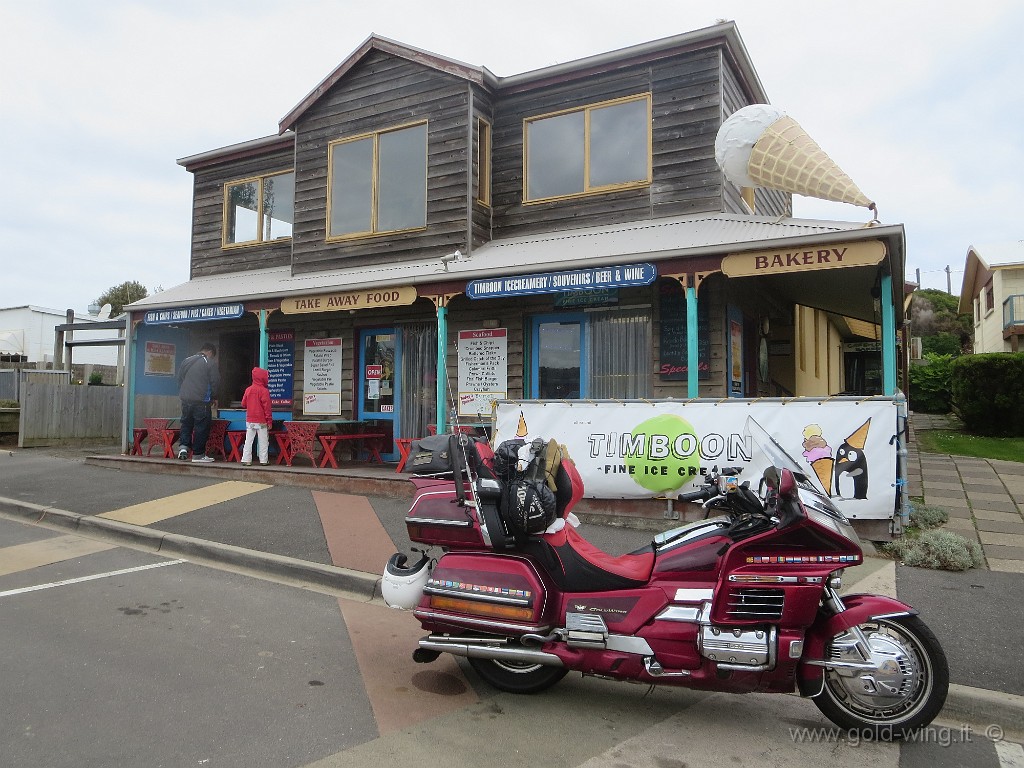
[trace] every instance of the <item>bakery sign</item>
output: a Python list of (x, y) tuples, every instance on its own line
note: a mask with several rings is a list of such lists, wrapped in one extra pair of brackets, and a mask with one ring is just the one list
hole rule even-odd
[(281, 311), (285, 314), (294, 314), (366, 309), (410, 305), (416, 301), (418, 294), (415, 287), (405, 286), (392, 288), (377, 288), (358, 291), (287, 298), (281, 302)]
[(785, 248), (729, 254), (722, 260), (722, 272), (729, 277), (739, 277), (765, 275), (792, 274), (815, 270), (868, 266), (879, 264), (886, 255), (885, 244), (877, 240), (841, 243), (799, 248)]

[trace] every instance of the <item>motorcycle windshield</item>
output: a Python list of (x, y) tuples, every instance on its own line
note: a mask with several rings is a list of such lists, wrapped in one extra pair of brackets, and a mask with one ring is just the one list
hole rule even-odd
[[(793, 473), (798, 485), (801, 500), (805, 505), (822, 512), (848, 526), (848, 521), (839, 509), (834, 505), (815, 474), (806, 474), (801, 464), (794, 458), (752, 417), (748, 416), (744, 429), (745, 435), (749, 437), (755, 452), (759, 452), (759, 462), (766, 466), (773, 466), (779, 470), (788, 469)], [(852, 539), (853, 536), (843, 533)]]

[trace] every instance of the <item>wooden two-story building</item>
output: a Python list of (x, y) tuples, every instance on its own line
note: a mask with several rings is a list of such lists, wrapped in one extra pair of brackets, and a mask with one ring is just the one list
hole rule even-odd
[(372, 35), (281, 119), (277, 134), (179, 159), (195, 179), (189, 281), (132, 304), (130, 422), (177, 411), (173, 370), (205, 340), (220, 347), (222, 409), (238, 402), (254, 365), (270, 368), (275, 408), (284, 415), (380, 420), (395, 437), (417, 437), (450, 420), (453, 407), (470, 422), (486, 415), (494, 398), (597, 399), (829, 395), (852, 389), (844, 376), (843, 349), (847, 342), (878, 343), (882, 353), (880, 393), (894, 392), (897, 328), (903, 316), (904, 235), (902, 226), (793, 219), (789, 193), (739, 188), (725, 181), (713, 155), (716, 133), (726, 117), (747, 104), (769, 102), (734, 23), (723, 24), (509, 77)]

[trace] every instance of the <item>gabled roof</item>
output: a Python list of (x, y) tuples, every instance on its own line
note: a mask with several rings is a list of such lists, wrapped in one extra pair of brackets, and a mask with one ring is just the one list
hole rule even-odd
[(747, 90), (751, 101), (768, 103), (768, 99), (734, 22), (729, 21), (692, 31), (507, 77), (497, 77), (486, 68), (470, 65), (373, 34), (296, 105), (278, 124), (281, 133), (293, 128), (302, 115), (366, 56), (372, 51), (382, 51), (497, 90), (520, 90), (553, 82), (565, 81), (714, 45), (724, 44), (726, 55), (742, 76), (741, 83)]
[(973, 301), (989, 278), (992, 271), (1009, 268), (1024, 268), (1024, 240), (1010, 242), (971, 246), (967, 254), (958, 310), (959, 314), (969, 314), (973, 312)]
[(292, 128), (302, 114), (315, 104), (326, 92), (338, 82), (355, 66), (372, 51), (382, 51), (482, 85), (486, 77), (494, 78), (483, 67), (477, 67), (394, 41), (373, 33), (348, 57), (329, 74), (286, 115), (281, 119), (278, 130), (282, 133)]

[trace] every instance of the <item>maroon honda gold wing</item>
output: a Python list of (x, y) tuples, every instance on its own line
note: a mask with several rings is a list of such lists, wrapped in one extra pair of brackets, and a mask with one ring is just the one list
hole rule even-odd
[[(948, 665), (939, 643), (911, 606), (881, 595), (839, 595), (842, 570), (863, 563), (858, 537), (840, 511), (801, 474), (800, 468), (751, 418), (747, 428), (771, 460), (755, 493), (747, 482), (737, 483), (741, 468), (714, 469), (696, 491), (680, 495), (679, 500), (703, 505), (708, 518), (655, 536), (650, 545), (628, 555), (611, 556), (586, 541), (572, 524), (571, 509), (583, 494), (582, 481), (571, 460), (564, 457), (549, 475), (551, 514), (543, 511), (544, 493), (511, 492), (545, 451), (544, 445), (513, 446), (519, 453), (504, 471), (489, 450), (453, 436), (451, 473), (442, 477), (413, 477), (416, 494), (406, 520), (412, 541), (442, 550), (436, 561), (424, 555), (415, 566), (404, 567), (405, 555), (393, 557), (384, 576), (384, 597), (392, 606), (410, 608), (427, 633), (413, 653), (414, 660), (428, 664), (444, 652), (465, 657), (483, 680), (501, 690), (528, 694), (546, 689), (570, 671), (616, 679), (728, 692), (800, 692), (838, 725), (883, 739), (900, 738), (930, 723), (943, 706), (948, 687)], [(537, 509), (515, 509), (526, 500)]]

